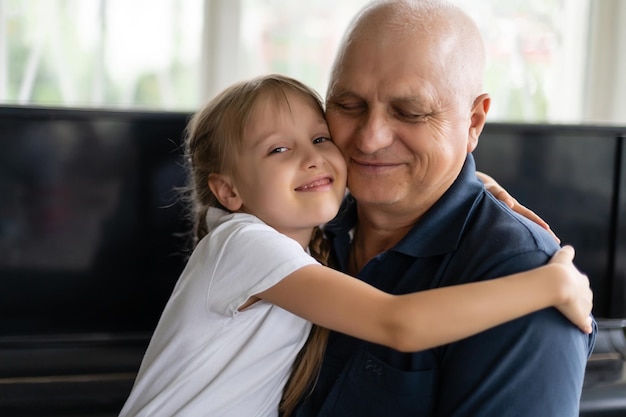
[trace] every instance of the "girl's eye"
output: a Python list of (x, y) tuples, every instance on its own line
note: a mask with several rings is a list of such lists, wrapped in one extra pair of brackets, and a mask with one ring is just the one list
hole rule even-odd
[(330, 138), (324, 137), (318, 137), (313, 140), (313, 144), (319, 144), (328, 141), (330, 141)]
[(287, 147), (281, 146), (280, 147), (272, 148), (274, 149), (270, 150), (269, 154), (276, 154), (285, 152), (289, 149)]

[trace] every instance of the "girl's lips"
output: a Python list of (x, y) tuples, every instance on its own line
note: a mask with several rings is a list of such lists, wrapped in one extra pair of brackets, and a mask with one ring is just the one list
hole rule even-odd
[(333, 180), (331, 177), (322, 177), (324, 178), (319, 178), (305, 184), (296, 188), (295, 190), (298, 191), (306, 191), (316, 189), (320, 187), (324, 187), (329, 185), (332, 184)]

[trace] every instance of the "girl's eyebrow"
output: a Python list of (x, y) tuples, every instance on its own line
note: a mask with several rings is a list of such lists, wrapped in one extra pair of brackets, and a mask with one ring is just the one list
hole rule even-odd
[(254, 134), (250, 144), (250, 148), (257, 148), (262, 146), (267, 142), (271, 140), (272, 138), (278, 134), (276, 130), (270, 130), (270, 131), (258, 133), (259, 134)]
[(317, 119), (317, 123), (321, 126), (328, 128), (328, 124), (324, 116), (321, 115), (319, 119)]

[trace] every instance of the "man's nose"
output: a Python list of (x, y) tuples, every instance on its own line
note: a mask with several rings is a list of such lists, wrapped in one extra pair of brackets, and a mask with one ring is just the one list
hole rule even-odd
[(390, 145), (393, 140), (393, 132), (386, 116), (385, 112), (380, 109), (378, 110), (370, 110), (365, 114), (356, 136), (355, 144), (359, 151), (365, 154), (372, 154)]

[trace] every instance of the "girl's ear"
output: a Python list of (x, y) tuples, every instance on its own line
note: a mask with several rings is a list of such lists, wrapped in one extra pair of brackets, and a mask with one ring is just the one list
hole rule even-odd
[(208, 185), (211, 191), (221, 204), (230, 211), (234, 212), (240, 209), (243, 203), (230, 177), (221, 174), (211, 173), (208, 179)]

